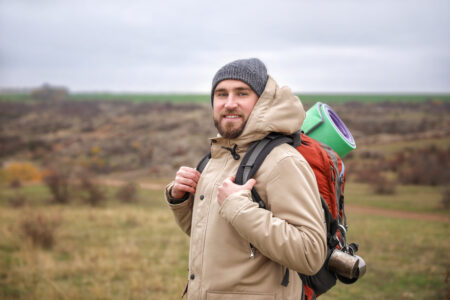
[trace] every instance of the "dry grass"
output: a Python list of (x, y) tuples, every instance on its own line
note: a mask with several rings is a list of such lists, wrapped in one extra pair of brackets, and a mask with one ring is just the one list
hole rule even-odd
[[(150, 191), (142, 189), (140, 202), (134, 206), (110, 200), (105, 207), (92, 207), (85, 205), (50, 205), (45, 202), (33, 206), (33, 214), (61, 220), (52, 249), (36, 247), (21, 235), (20, 221), (29, 211), (29, 207), (11, 209), (5, 201), (0, 202), (0, 299), (178, 299), (186, 283), (188, 263), (188, 238), (177, 228), (170, 212), (163, 202), (161, 190)], [(320, 299), (414, 299), (418, 298), (441, 299), (447, 286), (445, 282), (445, 272), (450, 270), (448, 255), (450, 248), (448, 241), (448, 224), (407, 220), (353, 213), (348, 215), (350, 225), (349, 240), (359, 242), (360, 246), (359, 254), (365, 258), (368, 265), (368, 273), (360, 282), (350, 286), (339, 285)], [(372, 195), (368, 186), (350, 183), (347, 187), (346, 198), (348, 203), (364, 203), (367, 196), (374, 197), (367, 204), (396, 202), (413, 205), (415, 200), (409, 194), (418, 194), (418, 187), (400, 188), (395, 196)], [(428, 187), (422, 193), (433, 195), (435, 205), (439, 203), (440, 189)], [(427, 206), (419, 206), (420, 210), (427, 211)], [(113, 189), (110, 193), (112, 199), (115, 194)]]
[(16, 222), (22, 212), (16, 209), (1, 208), (0, 213), (0, 298), (7, 299), (178, 299), (179, 291), (183, 289), (187, 272), (187, 238), (176, 229), (168, 210), (127, 206), (99, 209), (84, 207), (51, 207), (38, 208), (35, 213), (56, 216), (63, 219), (52, 249), (44, 249), (29, 243), (19, 234), (20, 228)]
[(415, 220), (394, 219), (386, 217), (353, 214), (349, 216), (350, 227), (349, 238), (359, 242), (360, 246), (358, 254), (365, 258), (368, 268), (367, 274), (358, 282), (350, 286), (340, 284), (329, 293), (319, 298), (323, 299), (443, 299), (446, 292), (450, 287), (446, 281), (446, 275), (450, 269), (449, 257), (450, 249), (448, 224), (444, 224)]
[(61, 222), (59, 216), (45, 214), (26, 211), (21, 217), (19, 230), (23, 237), (23, 238), (31, 242), (32, 246), (39, 247), (46, 249), (51, 249), (54, 244), (56, 236), (56, 232)]

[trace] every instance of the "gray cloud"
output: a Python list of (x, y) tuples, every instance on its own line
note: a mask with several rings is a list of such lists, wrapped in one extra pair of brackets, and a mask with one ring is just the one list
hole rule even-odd
[(450, 4), (444, 0), (418, 1), (379, 1), (361, 4), (362, 1), (237, 1), (130, 1), (117, 0), (85, 1), (14, 1), (0, 0), (0, 87), (38, 85), (44, 82), (66, 85), (74, 90), (148, 91), (155, 92), (208, 92), (211, 79), (217, 68), (233, 59), (254, 56), (262, 58), (268, 66), (270, 72), (280, 83), (289, 85), (297, 91), (421, 92), (450, 92)]

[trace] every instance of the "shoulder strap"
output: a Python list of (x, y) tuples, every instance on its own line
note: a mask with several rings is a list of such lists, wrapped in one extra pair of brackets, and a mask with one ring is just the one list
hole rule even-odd
[(248, 179), (252, 178), (262, 164), (268, 154), (276, 147), (284, 143), (292, 143), (292, 137), (279, 134), (275, 133), (271, 133), (261, 140), (256, 142), (249, 148), (239, 166), (236, 176), (236, 183), (241, 185), (248, 181)]
[(209, 161), (211, 157), (211, 152), (210, 152), (207, 154), (201, 159), (196, 168), (201, 174), (202, 172), (206, 166)]
[[(287, 136), (282, 134), (276, 133), (271, 133), (261, 140), (254, 143), (249, 149), (246, 153), (239, 166), (237, 173), (235, 177), (235, 182), (241, 185), (243, 184), (253, 177), (262, 164), (269, 153), (276, 147), (284, 143), (293, 144), (295, 135), (291, 136)], [(261, 208), (265, 208), (265, 205), (254, 187), (252, 190), (252, 195), (253, 201), (258, 203)]]

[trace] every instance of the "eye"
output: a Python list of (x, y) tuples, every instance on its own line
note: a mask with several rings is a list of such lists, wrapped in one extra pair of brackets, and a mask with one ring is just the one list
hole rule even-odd
[(215, 97), (227, 97), (228, 93), (227, 95), (227, 92), (223, 91), (216, 91), (214, 94)]

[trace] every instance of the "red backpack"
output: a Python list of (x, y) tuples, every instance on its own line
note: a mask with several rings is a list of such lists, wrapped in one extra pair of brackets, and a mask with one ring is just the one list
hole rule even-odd
[[(346, 219), (344, 211), (344, 188), (346, 177), (345, 167), (341, 159), (332, 148), (325, 144), (321, 143), (302, 133), (301, 136), (301, 144), (295, 148), (305, 157), (312, 169), (315, 175), (321, 197), (326, 202), (329, 212), (337, 224), (333, 224), (333, 228), (328, 228), (328, 239), (335, 234), (337, 238), (335, 241), (328, 241), (328, 248), (335, 247), (342, 248), (344, 243), (339, 244), (340, 240), (345, 237), (346, 227), (347, 229)], [(306, 299), (313, 299), (319, 294), (326, 292), (324, 289), (314, 289), (314, 286), (309, 286), (303, 279)], [(327, 290), (333, 286), (336, 280), (329, 282)], [(332, 220), (327, 220), (327, 225)], [(341, 223), (344, 228), (339, 228)]]
[[(319, 272), (311, 277), (298, 273), (304, 284), (302, 299), (310, 300), (327, 291), (336, 284), (337, 279), (348, 284), (354, 282), (365, 273), (365, 263), (361, 258), (362, 266), (359, 265), (359, 257), (353, 254), (359, 249), (357, 244), (347, 244), (346, 239), (347, 224), (344, 209), (344, 189), (346, 174), (344, 165), (340, 157), (328, 146), (302, 133), (293, 134), (289, 136), (277, 133), (271, 133), (261, 140), (253, 143), (240, 163), (235, 179), (236, 184), (243, 184), (253, 177), (269, 153), (276, 147), (284, 143), (288, 143), (296, 148), (308, 162), (314, 172), (319, 188), (327, 226), (327, 236), (328, 254), (323, 266)], [(331, 257), (335, 263), (336, 254), (354, 256), (353, 264), (350, 271), (346, 266), (347, 273), (343, 272), (333, 264), (334, 270), (330, 267)], [(251, 190), (253, 201), (258, 203), (261, 209), (266, 207), (255, 188)], [(197, 170), (201, 173), (211, 157), (209, 153), (198, 163)], [(286, 287), (289, 282), (289, 270), (287, 268), (281, 284)]]

